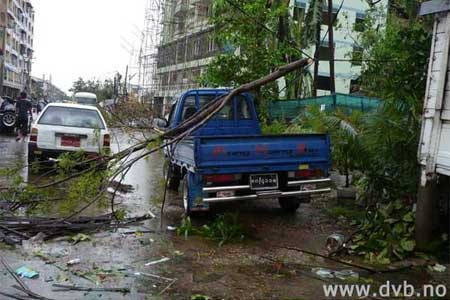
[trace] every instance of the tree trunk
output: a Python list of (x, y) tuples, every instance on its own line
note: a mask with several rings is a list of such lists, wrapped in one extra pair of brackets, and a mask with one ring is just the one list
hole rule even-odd
[(313, 91), (312, 93), (313, 97), (317, 97), (318, 82), (319, 64), (319, 51), (321, 40), (321, 24), (319, 21), (317, 25), (316, 23), (316, 39), (315, 44), (314, 63), (314, 72)]
[(424, 249), (428, 245), (431, 240), (433, 228), (433, 211), (434, 203), (437, 197), (437, 190), (435, 182), (430, 182), (424, 187), (419, 187), (418, 198), (416, 210), (416, 218), (415, 235), (417, 247), (419, 249)]

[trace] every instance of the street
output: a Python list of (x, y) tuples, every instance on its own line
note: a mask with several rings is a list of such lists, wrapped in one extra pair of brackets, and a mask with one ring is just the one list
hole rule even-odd
[[(162, 177), (163, 158), (161, 153), (157, 153), (135, 165), (125, 178), (123, 183), (132, 185), (133, 191), (127, 194), (121, 194), (117, 201), (119, 207), (123, 207), (132, 215), (138, 215), (151, 210), (157, 217), (138, 226), (109, 231), (100, 231), (91, 235), (89, 240), (74, 244), (68, 236), (44, 242), (24, 241), (22, 245), (14, 248), (2, 245), (1, 254), (14, 269), (24, 265), (39, 272), (39, 279), (24, 279), (32, 291), (53, 299), (172, 299), (186, 299), (186, 295), (206, 295), (215, 299), (315, 299), (323, 296), (322, 285), (328, 280), (317, 275), (312, 269), (321, 267), (333, 270), (352, 269), (360, 278), (381, 283), (387, 279), (393, 281), (408, 278), (409, 282), (417, 284), (430, 278), (419, 268), (390, 275), (374, 274), (353, 268), (319, 257), (286, 248), (296, 247), (318, 253), (324, 253), (327, 236), (335, 232), (349, 233), (344, 223), (331, 218), (325, 211), (336, 199), (317, 197), (309, 204), (303, 204), (295, 215), (287, 215), (282, 212), (276, 201), (253, 202), (239, 206), (239, 219), (242, 223), (246, 237), (242, 242), (228, 243), (220, 247), (216, 242), (197, 236), (180, 236), (169, 227), (180, 227), (183, 210), (180, 197), (176, 192), (169, 192), (160, 231), (160, 210), (163, 190)], [(13, 137), (1, 136), (1, 154), (12, 160), (1, 159), (1, 167), (10, 166), (12, 162), (23, 161), (26, 156), (25, 143), (16, 143)], [(51, 284), (73, 284), (90, 287), (94, 282), (104, 287), (126, 287), (131, 289), (131, 294), (105, 292), (54, 292)], [(114, 151), (133, 143), (132, 138), (126, 134), (115, 131)], [(1, 286), (8, 287), (14, 284), (14, 280), (5, 271), (0, 276)], [(212, 214), (193, 219), (194, 224), (199, 225), (210, 222)], [(78, 258), (80, 263), (72, 265), (67, 263)], [(162, 259), (160, 263), (145, 265)], [(167, 279), (157, 279), (156, 275)], [(5, 291), (13, 292), (9, 287)]]

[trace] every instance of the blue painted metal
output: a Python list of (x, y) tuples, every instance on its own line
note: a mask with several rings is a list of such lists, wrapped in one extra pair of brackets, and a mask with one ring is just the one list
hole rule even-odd
[[(177, 144), (173, 152), (172, 163), (188, 171), (189, 201), (191, 208), (200, 207), (206, 208), (207, 204), (202, 202), (203, 175), (214, 174), (240, 174), (298, 171), (301, 165), (307, 164), (310, 169), (321, 169), (327, 177), (331, 164), (330, 139), (327, 134), (277, 135), (262, 135), (253, 100), (249, 94), (243, 94), (249, 108), (251, 119), (239, 120), (235, 112), (233, 120), (210, 120), (190, 137)], [(197, 109), (199, 109), (198, 97), (204, 95), (213, 95), (217, 97), (228, 93), (229, 89), (201, 89), (187, 91), (180, 96), (175, 106), (173, 115), (169, 121), (172, 128), (178, 125), (181, 121), (183, 107), (187, 97), (195, 96)], [(237, 100), (235, 97), (233, 104), (234, 112), (237, 107)]]

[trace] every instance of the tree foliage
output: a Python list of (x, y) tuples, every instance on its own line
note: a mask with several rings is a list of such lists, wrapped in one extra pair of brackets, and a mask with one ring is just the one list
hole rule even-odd
[(80, 77), (75, 81), (69, 91), (74, 93), (79, 92), (88, 92), (96, 94), (99, 101), (101, 101), (114, 98), (115, 94), (115, 88), (114, 81), (110, 79), (106, 79), (102, 82), (103, 81), (93, 79), (91, 80), (85, 80)]
[[(201, 79), (202, 84), (210, 86), (236, 86), (259, 78), (272, 71), (279, 66), (302, 57), (300, 43), (298, 37), (302, 32), (302, 23), (293, 20), (289, 13), (289, 1), (283, 0), (272, 1), (262, 0), (251, 1), (215, 0), (213, 4), (213, 15), (210, 22), (216, 27), (214, 36), (215, 42), (222, 46), (222, 53), (216, 56), (208, 67), (206, 74)], [(288, 84), (286, 88), (288, 97), (296, 97), (309, 88), (304, 88), (312, 83), (307, 71), (301, 70), (285, 77)], [(279, 95), (278, 85), (274, 83), (258, 91), (256, 96), (259, 104), (263, 98), (276, 99)]]

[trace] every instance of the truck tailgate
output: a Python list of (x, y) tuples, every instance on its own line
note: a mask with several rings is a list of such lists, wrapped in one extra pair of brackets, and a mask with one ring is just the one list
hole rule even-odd
[(216, 172), (228, 168), (232, 169), (246, 167), (249, 172), (260, 171), (279, 171), (297, 169), (303, 164), (313, 164), (325, 167), (329, 167), (331, 161), (330, 154), (330, 143), (329, 136), (324, 134), (303, 134), (301, 135), (268, 135), (246, 136), (226, 136), (204, 137), (197, 138), (195, 145), (197, 153), (195, 163), (197, 168)]

